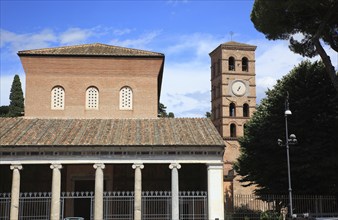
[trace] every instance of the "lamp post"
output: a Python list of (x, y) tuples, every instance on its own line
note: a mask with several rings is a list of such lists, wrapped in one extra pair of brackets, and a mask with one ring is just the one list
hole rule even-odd
[(278, 145), (281, 146), (286, 146), (287, 156), (288, 177), (288, 186), (289, 186), (288, 190), (289, 194), (289, 198), (290, 214), (291, 218), (293, 218), (293, 214), (292, 197), (291, 177), (290, 170), (290, 164), (289, 149), (289, 145), (293, 145), (297, 143), (296, 135), (292, 134), (289, 137), (288, 132), (287, 116), (292, 115), (292, 113), (289, 109), (289, 103), (288, 101), (289, 95), (287, 91), (287, 96), (285, 102), (285, 111), (284, 116), (285, 114), (285, 145), (284, 145), (282, 140), (278, 139)]

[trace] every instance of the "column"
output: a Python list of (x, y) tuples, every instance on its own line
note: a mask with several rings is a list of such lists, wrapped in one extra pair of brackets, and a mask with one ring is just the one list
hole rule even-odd
[(13, 170), (12, 181), (11, 199), (10, 214), (10, 220), (18, 220), (19, 218), (19, 206), (20, 188), (20, 170), (22, 169), (22, 165), (18, 164), (14, 164), (10, 166), (10, 169)]
[(213, 220), (217, 219), (221, 220), (224, 219), (224, 202), (223, 181), (223, 163), (218, 163), (220, 164), (207, 164), (208, 186), (208, 219)]
[(182, 168), (181, 167), (181, 165), (177, 163), (173, 163), (169, 165), (169, 167), (172, 171), (171, 174), (171, 184), (172, 202), (172, 220), (179, 220), (179, 180), (178, 169)]
[(143, 167), (145, 166), (141, 163), (137, 164), (133, 164), (131, 168), (135, 169), (135, 173), (134, 192), (134, 220), (141, 220), (142, 218), (142, 176), (141, 169), (145, 168)]
[(104, 183), (104, 179), (103, 170), (105, 167), (105, 165), (103, 164), (98, 163), (93, 165), (93, 166), (96, 170), (95, 175), (95, 185), (94, 204), (94, 219), (97, 220), (103, 220), (103, 197)]
[(60, 170), (62, 167), (62, 165), (60, 164), (51, 164), (50, 167), (53, 171), (52, 172), (52, 189), (51, 208), (50, 219), (53, 220), (59, 220), (60, 218), (60, 204), (61, 184), (61, 174)]

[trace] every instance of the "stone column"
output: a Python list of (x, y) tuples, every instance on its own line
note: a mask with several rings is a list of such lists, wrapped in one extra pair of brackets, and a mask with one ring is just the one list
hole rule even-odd
[(50, 167), (53, 171), (52, 172), (52, 189), (51, 208), (50, 219), (53, 220), (59, 220), (60, 218), (60, 204), (61, 184), (61, 174), (60, 170), (62, 167), (62, 165), (60, 164), (51, 164)]
[(96, 170), (95, 177), (95, 186), (94, 205), (94, 219), (97, 220), (103, 220), (103, 199), (104, 181), (104, 177), (103, 170), (105, 167), (105, 165), (103, 164), (98, 163), (93, 165), (93, 166)]
[(145, 168), (143, 167), (145, 166), (141, 163), (137, 164), (136, 163), (132, 165), (132, 168), (135, 169), (135, 173), (134, 190), (134, 220), (141, 220), (142, 218), (142, 176), (141, 169)]
[(12, 181), (11, 197), (10, 216), (10, 220), (18, 220), (19, 218), (19, 206), (20, 188), (20, 170), (22, 169), (22, 165), (18, 164), (14, 164), (10, 166), (10, 169), (13, 170)]
[(221, 164), (207, 164), (208, 186), (208, 219), (220, 219), (220, 220), (224, 219), (224, 202), (223, 181), (223, 163), (219, 163)]
[(179, 220), (179, 180), (178, 169), (182, 168), (181, 167), (181, 165), (177, 163), (173, 163), (169, 165), (169, 167), (172, 171), (171, 180), (171, 184), (172, 202), (172, 220)]

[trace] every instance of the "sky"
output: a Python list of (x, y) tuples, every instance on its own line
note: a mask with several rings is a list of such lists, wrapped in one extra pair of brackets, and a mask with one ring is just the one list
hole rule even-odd
[[(250, 19), (250, 15), (254, 0), (168, 0), (136, 1), (124, 0), (97, 1), (81, 0), (72, 1), (60, 0), (56, 1), (40, 0), (32, 1), (0, 0), (0, 65), (0, 105), (8, 105), (10, 89), (15, 74), (19, 75), (25, 90), (25, 75), (18, 56), (17, 52), (21, 50), (34, 49), (91, 43), (101, 43), (138, 49), (148, 50), (165, 54), (165, 63), (160, 102), (167, 106), (167, 112), (174, 112), (176, 117), (204, 117), (206, 111), (211, 111), (210, 94), (210, 60), (209, 53), (219, 45), (232, 40), (257, 46), (256, 53), (256, 76), (257, 104), (263, 99), (268, 88), (272, 89), (274, 84), (305, 58), (291, 52), (288, 47), (288, 41), (270, 41), (265, 39), (264, 35), (256, 30)], [(337, 70), (338, 54), (326, 46), (326, 50)], [(320, 59), (317, 57), (312, 60)]]

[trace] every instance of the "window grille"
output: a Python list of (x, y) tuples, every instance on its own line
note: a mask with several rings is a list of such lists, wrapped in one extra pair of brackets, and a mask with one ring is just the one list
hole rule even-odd
[(64, 109), (65, 99), (65, 92), (62, 86), (57, 86), (53, 88), (51, 92), (51, 109), (56, 110), (62, 110)]
[(98, 109), (99, 105), (99, 92), (97, 88), (95, 87), (89, 87), (86, 91), (86, 109)]
[(127, 87), (123, 87), (120, 91), (120, 109), (123, 110), (132, 110), (133, 94), (132, 90), (131, 88), (126, 86)]

